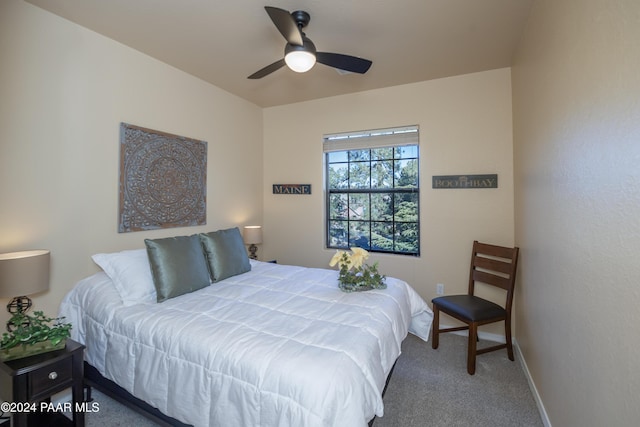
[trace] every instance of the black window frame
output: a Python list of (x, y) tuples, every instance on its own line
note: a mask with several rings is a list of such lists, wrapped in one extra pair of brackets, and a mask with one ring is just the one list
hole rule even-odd
[[(420, 256), (421, 238), (420, 223), (420, 147), (418, 142), (402, 144), (395, 144), (391, 146), (377, 145), (366, 146), (366, 140), (364, 144), (352, 149), (348, 148), (328, 151), (324, 151), (325, 177), (325, 246), (330, 249), (347, 249), (354, 246), (361, 247), (371, 252), (411, 256)], [(368, 195), (368, 207), (372, 206), (371, 199), (374, 194), (388, 194), (391, 198), (391, 212), (396, 212), (394, 204), (397, 200), (397, 195), (413, 194), (416, 204), (416, 221), (399, 221), (394, 213), (389, 220), (373, 219), (370, 212), (367, 219), (352, 219), (350, 213), (351, 195)], [(369, 179), (368, 188), (354, 188), (349, 184), (344, 188), (330, 188), (330, 166), (341, 163), (346, 165), (347, 175), (347, 182), (351, 182), (349, 174), (352, 163), (357, 163), (364, 164), (368, 163), (369, 173)], [(393, 186), (381, 188), (372, 187), (372, 164), (382, 159), (372, 157), (371, 151), (379, 148), (392, 148), (392, 158), (385, 160), (391, 162), (392, 168)], [(417, 175), (415, 187), (396, 187), (396, 167), (397, 161), (416, 160)], [(392, 249), (382, 249), (378, 247), (373, 247), (373, 230), (385, 223), (391, 229)], [(402, 250), (399, 235), (399, 228), (404, 224), (412, 226), (417, 236), (416, 241), (412, 242), (415, 246), (415, 250)], [(331, 213), (332, 196), (339, 195), (346, 197), (346, 208), (342, 209), (347, 212), (346, 217), (332, 218)], [(332, 244), (332, 225), (336, 220), (345, 223), (346, 236), (344, 240), (347, 245)], [(366, 241), (356, 242), (350, 234), (354, 224), (360, 224), (366, 232)], [(359, 159), (353, 160), (349, 152), (369, 150), (369, 154), (365, 160)], [(404, 147), (415, 148), (415, 156), (403, 157), (400, 150), (395, 150)], [(346, 160), (330, 162), (331, 153), (346, 153)]]

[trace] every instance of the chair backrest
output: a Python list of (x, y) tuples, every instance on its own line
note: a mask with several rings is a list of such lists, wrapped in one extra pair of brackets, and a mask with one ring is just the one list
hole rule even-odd
[(507, 292), (505, 309), (510, 313), (512, 303), (515, 284), (519, 247), (503, 247), (474, 241), (471, 262), (469, 282), (469, 294), (473, 296), (475, 289), (475, 283), (479, 282), (505, 289)]

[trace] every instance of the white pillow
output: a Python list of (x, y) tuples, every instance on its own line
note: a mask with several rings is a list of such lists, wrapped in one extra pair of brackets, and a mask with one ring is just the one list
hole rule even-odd
[(107, 275), (111, 278), (125, 306), (143, 303), (157, 303), (157, 297), (146, 249), (138, 249), (136, 250), (127, 250), (115, 253), (104, 253), (96, 254), (92, 256), (93, 261), (102, 268)]

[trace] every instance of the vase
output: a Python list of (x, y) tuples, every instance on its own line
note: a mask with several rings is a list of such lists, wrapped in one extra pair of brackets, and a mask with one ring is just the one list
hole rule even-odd
[(340, 282), (339, 283), (339, 289), (343, 291), (348, 293), (353, 292), (357, 292), (368, 291), (374, 289), (374, 287), (370, 286), (361, 285), (353, 284), (344, 284)]
[(34, 355), (57, 350), (64, 349), (66, 344), (66, 339), (54, 345), (51, 341), (48, 340), (26, 345), (20, 345), (7, 349), (0, 349), (0, 361), (6, 362), (7, 361), (18, 359)]

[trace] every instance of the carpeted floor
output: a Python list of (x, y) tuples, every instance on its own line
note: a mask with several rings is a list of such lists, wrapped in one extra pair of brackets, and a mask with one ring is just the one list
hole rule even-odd
[[(452, 334), (442, 334), (440, 338), (440, 344), (437, 350), (431, 349), (431, 342), (424, 342), (410, 334), (403, 343), (402, 353), (397, 363), (384, 398), (385, 414), (374, 422), (374, 427), (449, 427), (453, 426), (494, 427), (538, 427), (543, 425), (538, 409), (519, 361), (509, 361), (506, 349), (477, 356), (475, 376), (468, 375), (466, 369), (466, 337)], [(479, 341), (478, 348), (496, 343)]]
[[(473, 377), (466, 373), (466, 337), (444, 333), (440, 338), (439, 350), (431, 350), (431, 344), (409, 335), (403, 344), (402, 353), (397, 363), (385, 396), (385, 415), (375, 420), (374, 427), (449, 427), (453, 426), (494, 427), (506, 426), (535, 427), (543, 426), (538, 410), (519, 362), (508, 361), (506, 350), (489, 353), (478, 357), (476, 373)], [(94, 390), (94, 396), (99, 405), (99, 411), (86, 414), (87, 427), (150, 427), (156, 424)]]

